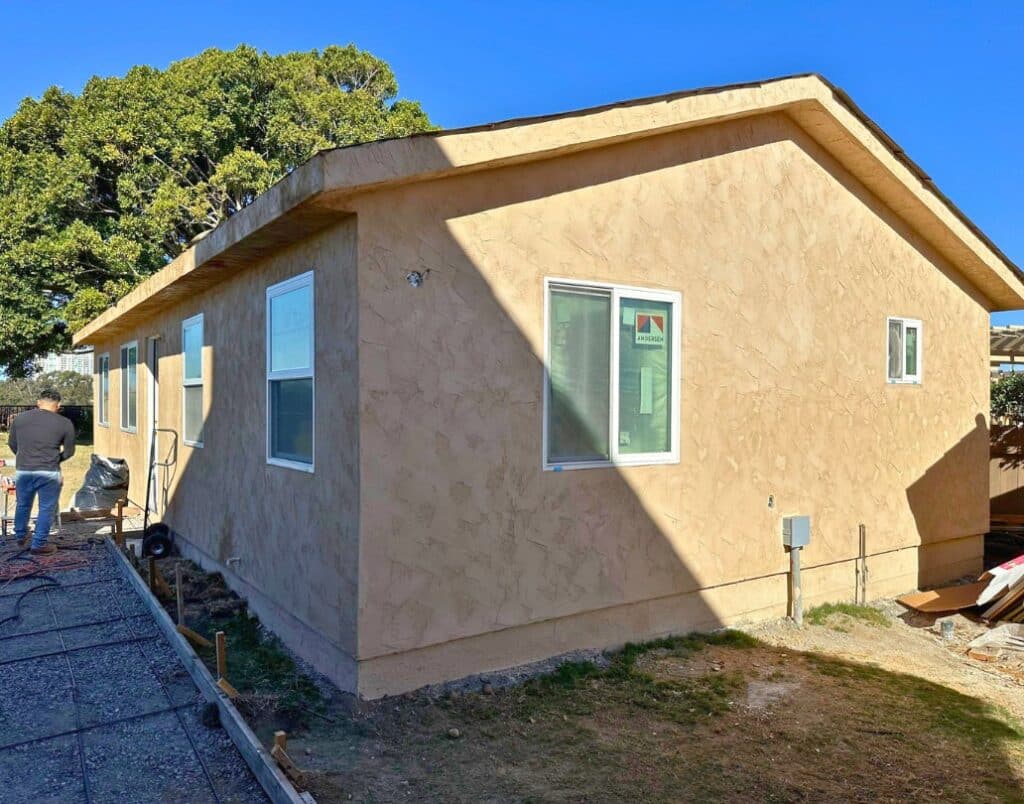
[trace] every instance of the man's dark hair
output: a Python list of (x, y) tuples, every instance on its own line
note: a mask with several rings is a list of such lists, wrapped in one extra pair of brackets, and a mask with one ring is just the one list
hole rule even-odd
[(48, 389), (42, 391), (39, 395), (39, 399), (60, 404), (62, 397), (58, 391), (52, 389)]

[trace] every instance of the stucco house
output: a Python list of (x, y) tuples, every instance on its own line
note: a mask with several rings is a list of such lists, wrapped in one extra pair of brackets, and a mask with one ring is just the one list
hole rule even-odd
[(816, 75), (679, 93), (564, 114), (373, 143), (318, 154), (76, 334), (75, 343), (96, 348), (96, 451), (130, 461), (133, 500), (144, 500), (151, 429), (158, 426), (158, 452), (174, 464), (159, 476), (153, 499), (185, 554), (221, 571), (271, 629), (344, 688), (372, 697), (559, 654), (786, 613), (788, 561), (780, 533), (784, 515), (810, 515), (813, 535), (802, 562), (806, 603), (854, 598), (860, 527), (864, 526), (872, 598), (979, 571), (988, 516), (989, 312), (1024, 307), (1023, 275), (845, 95)]

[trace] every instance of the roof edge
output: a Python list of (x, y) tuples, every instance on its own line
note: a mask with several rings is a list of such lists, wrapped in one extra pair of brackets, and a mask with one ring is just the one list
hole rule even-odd
[[(252, 253), (254, 244), (274, 228), (300, 236), (349, 212), (350, 197), (372, 190), (475, 170), (491, 169), (740, 118), (785, 110), (833, 156), (837, 148), (833, 135), (816, 137), (813, 129), (821, 123), (805, 111), (811, 106), (831, 119), (852, 140), (845, 159), (838, 160), (862, 182), (867, 164), (872, 168), (871, 182), (863, 182), (886, 201), (880, 190), (902, 191), (895, 211), (919, 232), (923, 222), (945, 229), (940, 250), (956, 268), (989, 299), (993, 310), (1024, 308), (1024, 273), (944, 194), (917, 164), (841, 90), (818, 73), (803, 73), (764, 80), (689, 90), (549, 115), (513, 119), (489, 124), (421, 134), (322, 151), (266, 191), (253, 204), (238, 212), (75, 334), (74, 345), (92, 342), (130, 311), (151, 306), (154, 299), (168, 293), (171, 286), (204, 271), (213, 271), (234, 259), (233, 252)], [(589, 135), (581, 141), (571, 120), (584, 116), (593, 118)], [(303, 216), (314, 223), (302, 225)]]

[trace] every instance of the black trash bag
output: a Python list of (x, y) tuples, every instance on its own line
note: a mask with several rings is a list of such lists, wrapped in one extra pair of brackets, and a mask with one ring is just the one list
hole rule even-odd
[(129, 471), (127, 461), (121, 458), (110, 458), (94, 454), (80, 490), (76, 492), (73, 505), (75, 509), (84, 511), (109, 510), (116, 506), (118, 500), (127, 499), (129, 484)]

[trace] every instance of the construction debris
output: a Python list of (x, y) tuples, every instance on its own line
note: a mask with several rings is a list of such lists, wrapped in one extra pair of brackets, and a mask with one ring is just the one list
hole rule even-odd
[(910, 608), (927, 613), (938, 613), (959, 611), (977, 605), (978, 596), (987, 588), (988, 582), (980, 581), (975, 583), (948, 587), (939, 589), (913, 593), (897, 598), (897, 601)]
[(1024, 625), (1018, 624), (1003, 624), (978, 636), (968, 644), (968, 649), (1001, 649), (1024, 652)]
[(1024, 554), (989, 570), (982, 574), (977, 582), (914, 593), (898, 597), (897, 601), (910, 608), (927, 613), (953, 612), (976, 607), (985, 607), (980, 613), (981, 618), (987, 621), (1000, 621), (1024, 623)]

